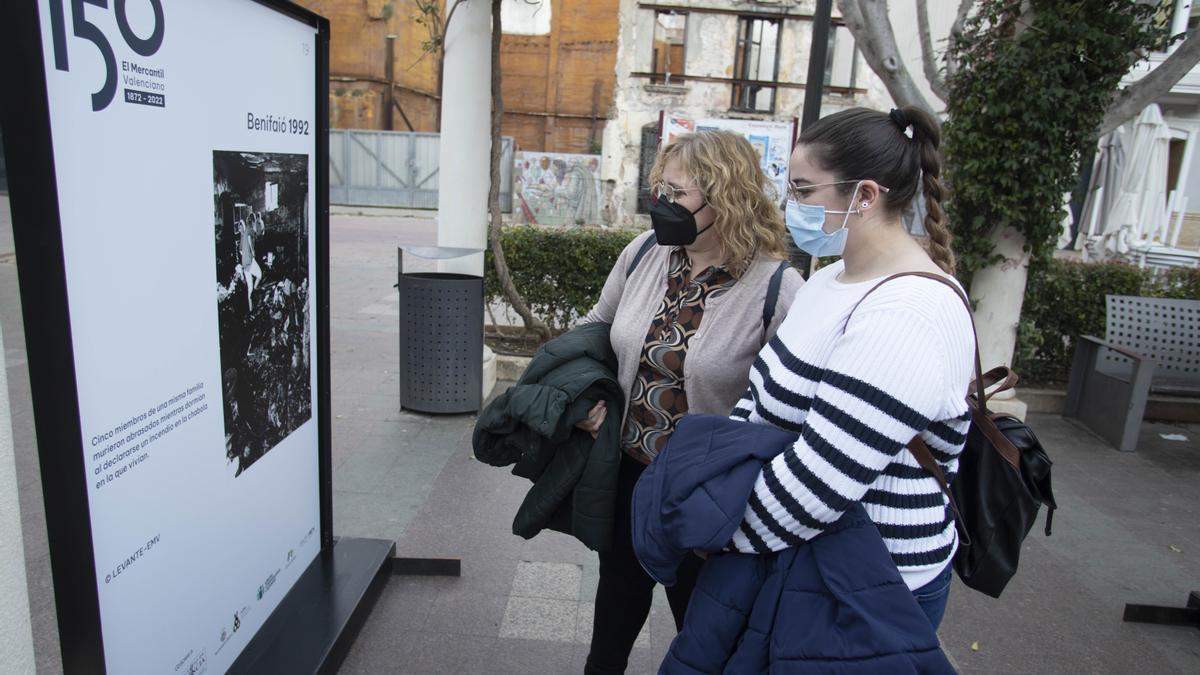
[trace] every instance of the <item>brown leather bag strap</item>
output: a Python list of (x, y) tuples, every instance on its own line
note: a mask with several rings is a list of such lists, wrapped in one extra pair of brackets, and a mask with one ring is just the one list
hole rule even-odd
[(955, 518), (963, 546), (971, 546), (971, 540), (963, 519), (958, 509), (943, 472), (926, 444), (921, 440), (919, 436), (915, 436), (907, 446), (909, 450), (922, 468), (935, 477), (941, 489), (948, 499)]
[(852, 308), (843, 325), (842, 329), (843, 333), (848, 325), (850, 318), (865, 298), (884, 284), (900, 277), (911, 276), (923, 277), (944, 284), (956, 293), (966, 308), (971, 322), (973, 336), (975, 340), (975, 367), (976, 377), (974, 383), (976, 399), (983, 413), (987, 414), (984, 379), (980, 354), (978, 336), (969, 299), (957, 285), (942, 275), (920, 271), (904, 272), (891, 275), (882, 280), (864, 294)]
[(983, 374), (984, 387), (985, 391), (994, 387), (996, 388), (985, 395), (988, 401), (998, 393), (1014, 388), (1019, 384), (1020, 380), (1019, 376), (1009, 368), (1005, 366), (998, 366)]

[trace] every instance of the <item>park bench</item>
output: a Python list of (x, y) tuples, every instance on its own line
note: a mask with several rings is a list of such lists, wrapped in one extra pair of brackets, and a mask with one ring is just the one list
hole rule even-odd
[(1077, 340), (1065, 402), (1064, 417), (1078, 421), (1121, 451), (1135, 451), (1141, 423), (1149, 396), (1155, 394), (1174, 396), (1200, 396), (1200, 300), (1189, 300), (1107, 295), (1106, 300), (1106, 340), (1084, 335)]

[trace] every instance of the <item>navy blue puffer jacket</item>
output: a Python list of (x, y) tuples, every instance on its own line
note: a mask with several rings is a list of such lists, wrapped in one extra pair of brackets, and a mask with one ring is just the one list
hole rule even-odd
[(954, 673), (932, 627), (901, 578), (877, 530), (860, 505), (850, 509), (832, 528), (803, 546), (768, 555), (720, 553), (741, 522), (749, 495), (763, 465), (797, 439), (794, 434), (717, 416), (695, 415), (683, 418), (665, 449), (642, 475), (635, 490), (633, 504), (634, 549), (649, 575), (670, 586), (679, 560), (692, 548), (711, 552), (694, 591), (682, 629), (661, 666), (660, 673)]

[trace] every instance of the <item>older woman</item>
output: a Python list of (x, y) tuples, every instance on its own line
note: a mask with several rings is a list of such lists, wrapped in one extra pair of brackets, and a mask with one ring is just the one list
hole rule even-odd
[[(783, 262), (786, 232), (780, 211), (768, 193), (770, 185), (750, 144), (742, 136), (721, 131), (690, 134), (675, 139), (660, 152), (650, 176), (654, 204), (650, 212), (653, 230), (632, 240), (610, 272), (599, 301), (583, 320), (612, 323), (611, 342), (618, 359), (618, 378), (626, 396), (626, 411), (622, 420), (606, 420), (606, 408), (599, 403), (580, 426), (594, 433), (605, 422), (622, 424), (622, 458), (618, 486), (616, 522), (612, 551), (600, 554), (600, 578), (596, 596), (593, 635), (585, 673), (624, 673), (632, 646), (649, 613), (654, 585), (633, 554), (630, 527), (630, 505), (634, 486), (640, 474), (666, 444), (678, 421), (689, 412), (728, 414), (748, 384), (748, 373), (759, 350), (772, 338), (802, 283), (800, 275)], [(666, 591), (677, 627), (681, 624), (702, 561), (693, 555), (679, 570), (679, 582)]]

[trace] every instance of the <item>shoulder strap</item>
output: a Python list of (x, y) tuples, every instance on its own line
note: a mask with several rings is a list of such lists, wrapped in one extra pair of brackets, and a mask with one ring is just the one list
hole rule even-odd
[(955, 292), (966, 308), (971, 322), (973, 335), (975, 339), (975, 364), (976, 376), (975, 380), (976, 400), (982, 412), (987, 415), (986, 400), (984, 394), (985, 384), (978, 345), (979, 341), (969, 300), (959, 286), (943, 276), (928, 272), (914, 271), (894, 274), (882, 280), (864, 294), (852, 308), (848, 314), (842, 328), (844, 332), (852, 315), (865, 298), (884, 284), (898, 278), (908, 276), (916, 276), (930, 279), (945, 285)]
[(648, 238), (644, 241), (627, 268), (626, 273), (626, 278), (630, 277), (648, 251), (657, 244), (656, 235), (652, 232)]
[(764, 335), (769, 328), (774, 316), (782, 281), (783, 274), (789, 266), (789, 262), (785, 260), (780, 262), (777, 268), (771, 277), (764, 302), (762, 320)]

